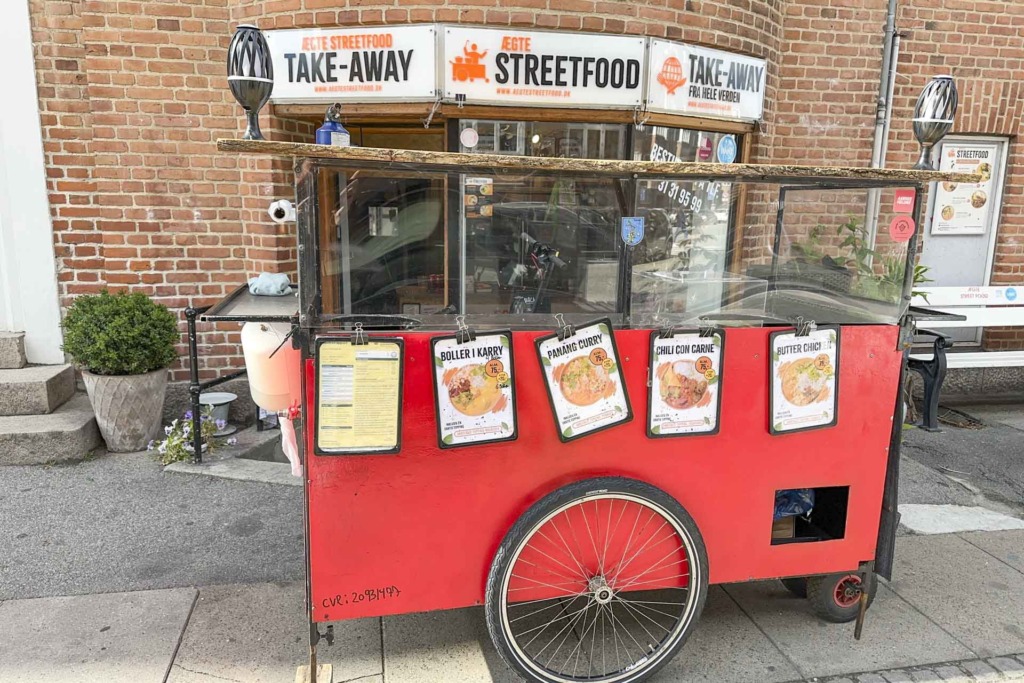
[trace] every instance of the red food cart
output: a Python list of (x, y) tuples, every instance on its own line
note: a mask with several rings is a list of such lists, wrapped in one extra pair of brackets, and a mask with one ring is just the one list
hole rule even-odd
[[(496, 649), (513, 670), (530, 681), (640, 681), (673, 657), (694, 627), (710, 584), (781, 578), (832, 622), (863, 617), (878, 574), (888, 577), (892, 566), (902, 408), (901, 385), (914, 312), (909, 309), (924, 182), (977, 182), (976, 177), (937, 172), (507, 157), (224, 140), (221, 151), (294, 157), (298, 216), (299, 298), (291, 339), (303, 358), (302, 420), (311, 662), (314, 666), (321, 624), (347, 619), (482, 605)], [(242, 291), (207, 318), (243, 320), (231, 311), (259, 311), (259, 301)]]

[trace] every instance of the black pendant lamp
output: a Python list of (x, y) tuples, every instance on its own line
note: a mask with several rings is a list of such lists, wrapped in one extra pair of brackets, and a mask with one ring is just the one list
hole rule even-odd
[(238, 25), (228, 49), (227, 71), (229, 86), (234, 97), (247, 113), (247, 127), (242, 139), (251, 140), (263, 140), (258, 121), (259, 110), (269, 101), (273, 87), (273, 70), (269, 47), (264, 36), (255, 25)]
[(921, 147), (921, 156), (914, 168), (916, 170), (934, 170), (931, 154), (933, 148), (952, 128), (958, 104), (958, 91), (951, 75), (935, 76), (919, 96), (914, 110), (913, 131)]

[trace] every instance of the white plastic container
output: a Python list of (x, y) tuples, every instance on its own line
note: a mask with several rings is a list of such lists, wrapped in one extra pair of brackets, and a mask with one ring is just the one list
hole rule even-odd
[(292, 348), (291, 339), (284, 341), (291, 328), (287, 323), (257, 323), (249, 322), (242, 326), (241, 339), (247, 370), (250, 392), (255, 403), (265, 410), (273, 412), (284, 411), (301, 400), (301, 355), (299, 350)]

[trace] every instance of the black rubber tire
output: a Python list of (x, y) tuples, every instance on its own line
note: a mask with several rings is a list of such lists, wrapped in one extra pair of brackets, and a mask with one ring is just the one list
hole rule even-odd
[(708, 587), (708, 562), (706, 549), (696, 523), (678, 502), (662, 490), (641, 481), (617, 477), (606, 477), (584, 480), (567, 485), (549, 494), (531, 506), (515, 523), (507, 533), (494, 557), (487, 581), (485, 597), (485, 612), (487, 627), (493, 643), (505, 663), (524, 680), (536, 683), (551, 683), (553, 679), (542, 676), (521, 662), (506, 639), (501, 624), (501, 585), (511, 557), (520, 543), (549, 512), (575, 500), (583, 500), (591, 496), (606, 493), (623, 493), (645, 499), (657, 505), (673, 516), (688, 536), (695, 551), (695, 557), (691, 559), (691, 580), (691, 586), (697, 594), (692, 616), (673, 645), (650, 666), (643, 665), (616, 683), (638, 683), (649, 678), (671, 660), (686, 641), (700, 617), (707, 597)]
[(807, 577), (792, 577), (780, 579), (780, 581), (787, 590), (795, 596), (801, 598), (807, 598)]
[[(847, 577), (857, 574), (857, 572), (843, 572), (829, 575), (809, 577), (807, 581), (807, 598), (814, 613), (822, 619), (834, 623), (845, 623), (855, 620), (859, 612), (859, 601), (847, 606), (836, 603), (835, 592), (838, 584)], [(878, 585), (877, 576), (871, 571), (867, 576), (868, 606), (869, 608), (877, 593)]]

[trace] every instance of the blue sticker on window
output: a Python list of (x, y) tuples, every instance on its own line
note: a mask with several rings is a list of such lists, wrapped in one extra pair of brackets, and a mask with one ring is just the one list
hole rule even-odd
[(621, 237), (623, 242), (629, 246), (636, 246), (643, 240), (645, 227), (645, 221), (643, 217), (623, 217), (621, 220)]
[(717, 151), (717, 157), (719, 162), (724, 163), (733, 163), (737, 155), (737, 144), (734, 136), (730, 135), (726, 135), (719, 140)]

